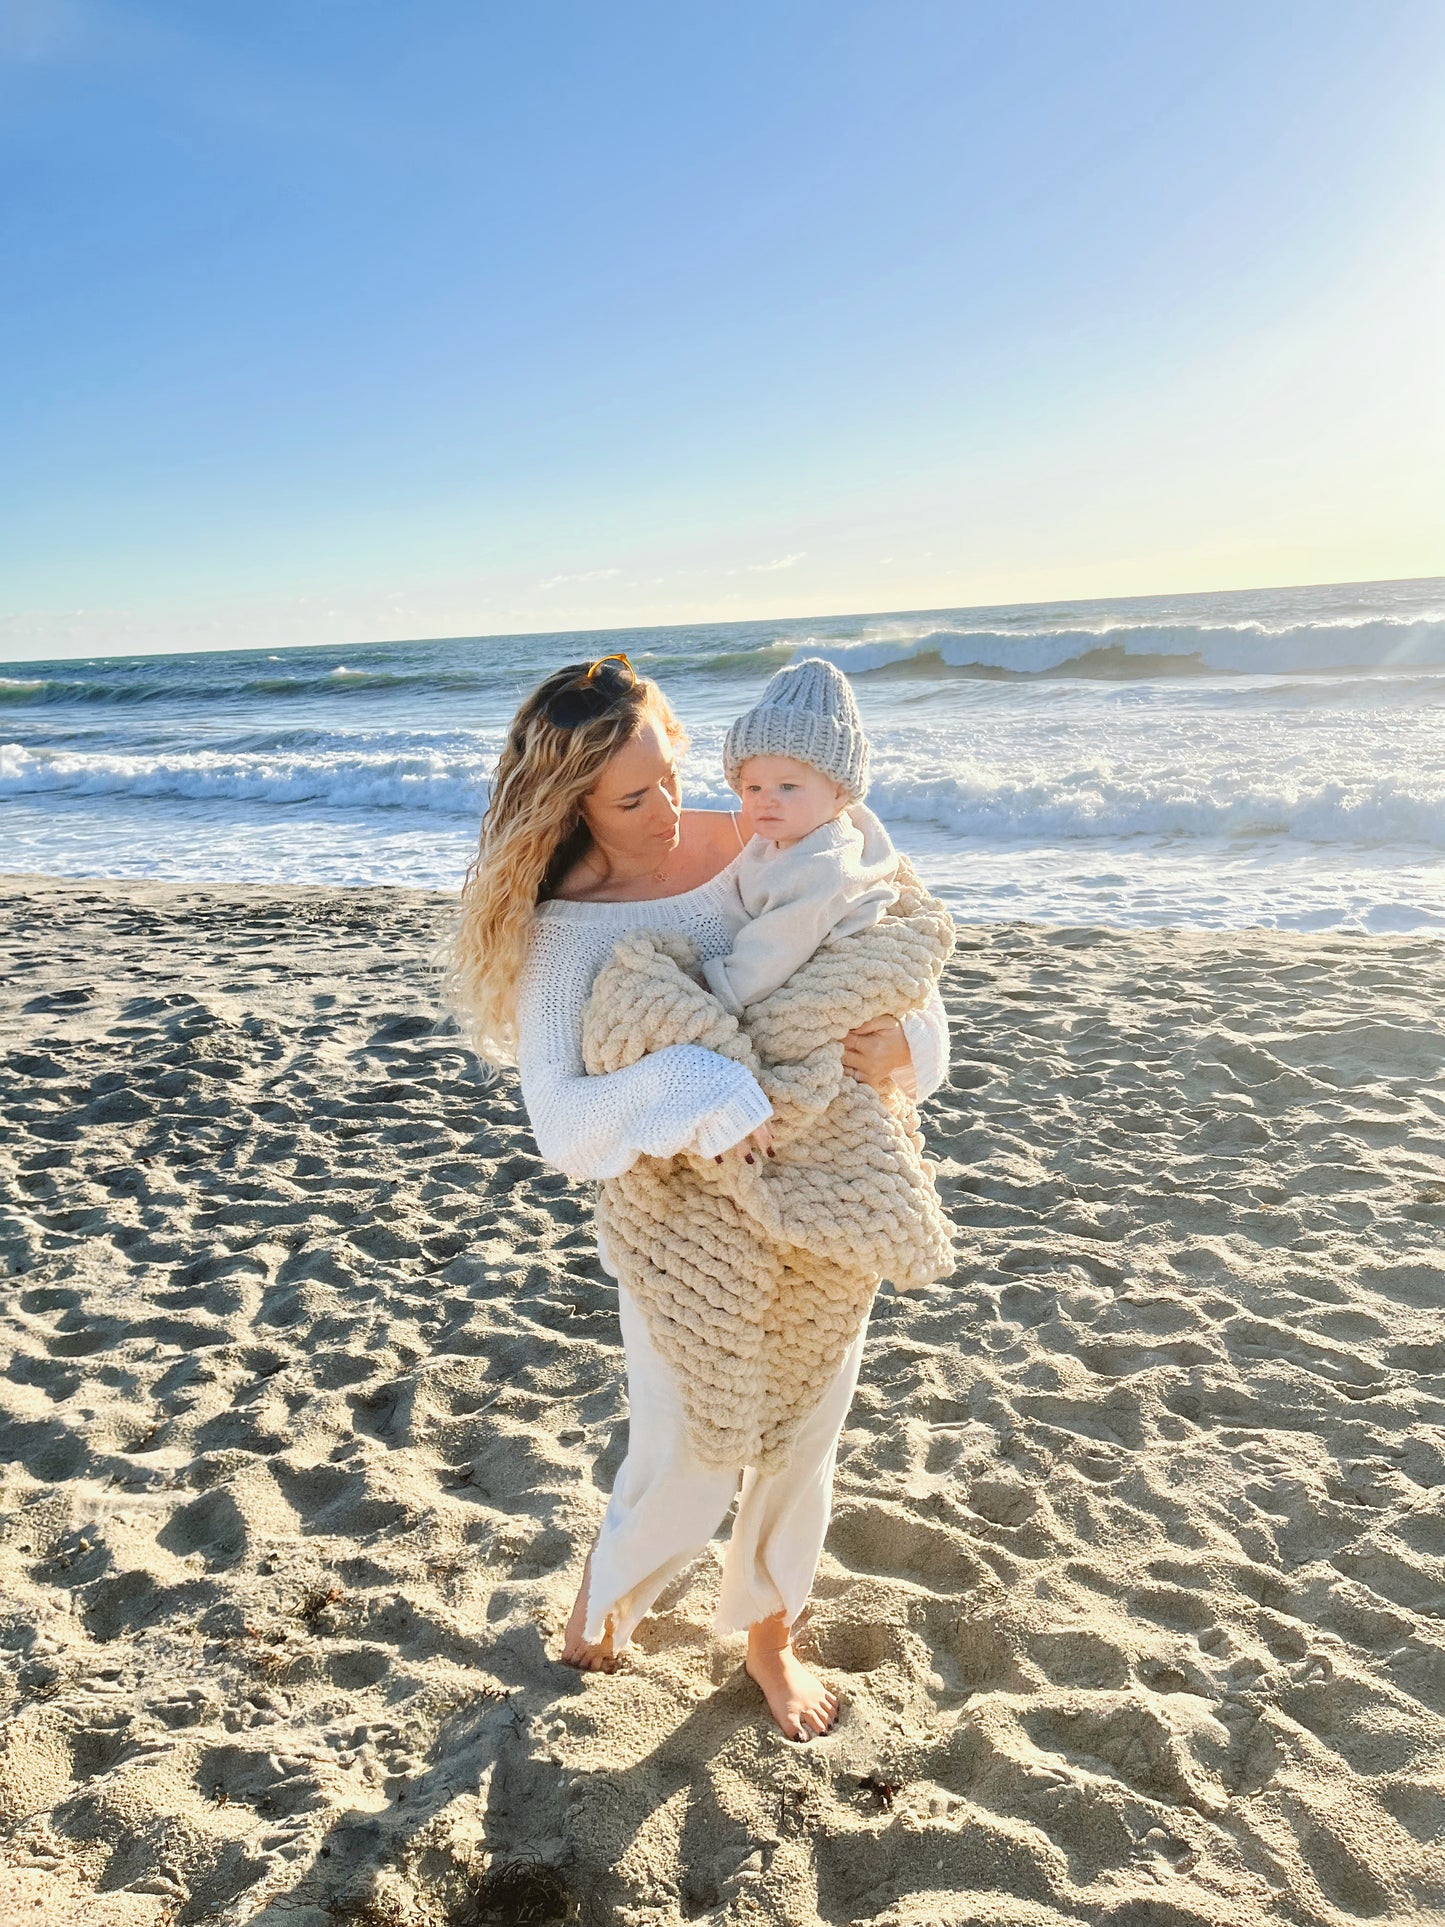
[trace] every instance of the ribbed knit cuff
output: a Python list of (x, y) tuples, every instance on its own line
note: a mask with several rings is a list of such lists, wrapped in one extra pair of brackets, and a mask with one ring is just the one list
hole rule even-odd
[(913, 1074), (913, 1090), (909, 1090), (903, 1076), (899, 1078), (909, 1096), (917, 1100), (920, 1094), (926, 1097), (939, 1087), (946, 1078), (949, 1067), (946, 1052), (946, 1040), (942, 1045), (935, 1027), (923, 1010), (905, 1014), (900, 1020), (909, 1050)]
[(703, 1156), (715, 1156), (729, 1149), (766, 1121), (772, 1114), (772, 1106), (754, 1078), (739, 1066), (742, 1078), (746, 1080), (728, 1102), (710, 1113), (700, 1122), (693, 1141), (693, 1148)]

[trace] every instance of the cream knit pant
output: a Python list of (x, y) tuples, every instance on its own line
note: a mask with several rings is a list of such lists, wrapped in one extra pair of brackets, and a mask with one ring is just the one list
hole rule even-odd
[(699, 1462), (688, 1445), (677, 1383), (650, 1338), (642, 1310), (619, 1282), (619, 1310), (625, 1349), (630, 1407), (629, 1450), (618, 1470), (593, 1556), (583, 1638), (600, 1642), (609, 1612), (613, 1619), (613, 1650), (620, 1653), (661, 1592), (708, 1544), (742, 1486), (725, 1555), (713, 1628), (717, 1634), (739, 1631), (782, 1610), (791, 1627), (809, 1598), (830, 1518), (838, 1438), (856, 1387), (867, 1329), (867, 1320), (798, 1437), (790, 1465), (766, 1477), (752, 1467), (718, 1471)]

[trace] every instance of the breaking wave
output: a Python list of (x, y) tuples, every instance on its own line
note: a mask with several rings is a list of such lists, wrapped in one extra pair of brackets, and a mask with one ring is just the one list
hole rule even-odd
[[(1397, 767), (1359, 759), (1345, 765), (1289, 771), (1260, 764), (1235, 770), (1226, 787), (1210, 765), (1119, 765), (1108, 757), (999, 764), (957, 754), (924, 761), (880, 744), (870, 802), (889, 825), (930, 827), (953, 838), (1008, 842), (1077, 839), (1282, 837), (1324, 843), (1379, 843), (1445, 849), (1445, 773), (1435, 764)], [(322, 810), (404, 811), (476, 821), (485, 804), (496, 744), (455, 735), (442, 745), (396, 732), (396, 739), (369, 745), (325, 733), (286, 749), (198, 749), (152, 753), (0, 746), (0, 797), (37, 796), (156, 798), (262, 806), (303, 805)], [(690, 796), (706, 806), (729, 807), (733, 801), (712, 761), (700, 757), (690, 770)]]
[(1273, 630), (1257, 623), (1208, 627), (1188, 624), (1042, 630), (1033, 633), (939, 628), (918, 636), (818, 643), (815, 650), (852, 675), (970, 675), (980, 677), (1079, 677), (1127, 680), (1186, 675), (1258, 675), (1445, 670), (1445, 621), (1399, 621), (1386, 619), (1360, 623), (1306, 623)]

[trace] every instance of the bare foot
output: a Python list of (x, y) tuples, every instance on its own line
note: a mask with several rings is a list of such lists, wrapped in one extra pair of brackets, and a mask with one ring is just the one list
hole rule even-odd
[(560, 1656), (563, 1662), (582, 1670), (613, 1672), (617, 1662), (613, 1651), (610, 1614), (601, 1642), (587, 1642), (583, 1636), (585, 1623), (592, 1556), (589, 1552), (576, 1599), (564, 1633), (563, 1647)]
[(776, 1723), (789, 1739), (807, 1740), (830, 1729), (836, 1722), (841, 1704), (839, 1697), (793, 1652), (782, 1612), (767, 1620), (755, 1623), (749, 1630), (745, 1670), (762, 1689)]

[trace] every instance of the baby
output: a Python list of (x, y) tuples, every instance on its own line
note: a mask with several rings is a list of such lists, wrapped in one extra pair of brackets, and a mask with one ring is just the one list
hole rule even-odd
[(852, 690), (844, 674), (822, 658), (808, 658), (777, 672), (757, 705), (734, 722), (724, 744), (724, 765), (728, 781), (741, 798), (743, 829), (752, 834), (735, 872), (737, 891), (748, 917), (727, 955), (702, 964), (707, 986), (734, 1016), (784, 983), (829, 937), (851, 935), (877, 923), (896, 899), (897, 854), (886, 831), (861, 799), (866, 789), (869, 750)]

